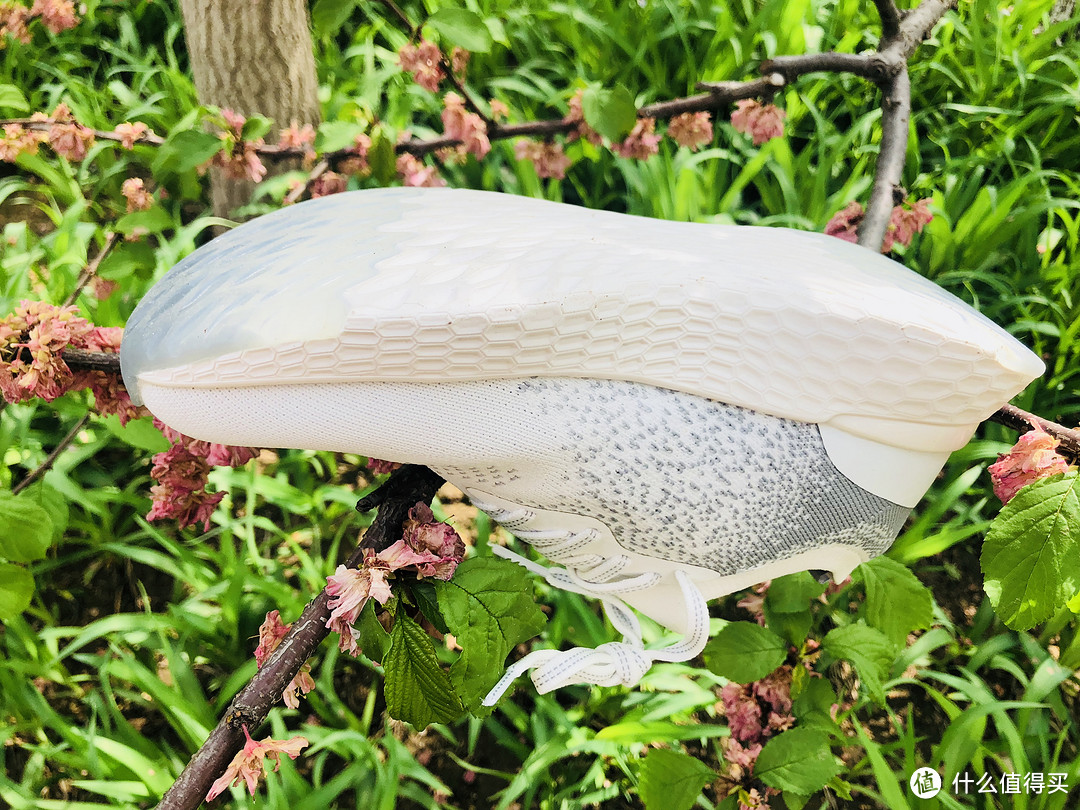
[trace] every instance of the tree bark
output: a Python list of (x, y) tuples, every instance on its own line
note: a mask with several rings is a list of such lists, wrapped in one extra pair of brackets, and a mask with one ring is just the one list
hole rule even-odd
[[(315, 66), (307, 7), (305, 0), (181, 0), (186, 40), (196, 87), (201, 103), (231, 109), (246, 116), (258, 114), (274, 119), (275, 127), (267, 138), (276, 140), (280, 129), (292, 123), (318, 125), (320, 117)], [(214, 215), (227, 216), (234, 209), (249, 202), (254, 186), (249, 180), (228, 178), (220, 170), (214, 169), (210, 175)], [(268, 164), (268, 174), (280, 173), (290, 167), (288, 163)]]

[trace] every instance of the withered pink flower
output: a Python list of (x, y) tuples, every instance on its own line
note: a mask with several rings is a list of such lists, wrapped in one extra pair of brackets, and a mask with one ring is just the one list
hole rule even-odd
[(243, 127), (246, 122), (246, 116), (230, 108), (221, 108), (220, 113), (227, 127), (235, 138), (240, 139)]
[(527, 160), (533, 163), (538, 177), (545, 178), (564, 179), (566, 171), (572, 163), (571, 159), (565, 155), (561, 144), (547, 141), (541, 142), (524, 139), (517, 141), (514, 147), (515, 155), (519, 160)]
[(199, 523), (203, 524), (203, 531), (208, 531), (213, 511), (224, 496), (224, 493), (208, 494), (205, 489), (208, 480), (209, 466), (205, 459), (195, 455), (184, 445), (176, 444), (168, 450), (154, 455), (151, 476), (157, 483), (151, 487), (152, 508), (145, 518), (149, 521), (165, 518), (176, 519), (182, 528)]
[(505, 121), (509, 115), (509, 107), (503, 102), (494, 98), (489, 100), (489, 105), (492, 119), (498, 121)]
[(563, 119), (565, 123), (577, 124), (575, 128), (565, 136), (568, 142), (581, 138), (597, 146), (602, 142), (602, 137), (585, 122), (582, 103), (584, 90), (580, 88), (568, 102), (569, 110), (568, 115)]
[[(267, 613), (259, 631), (259, 643), (254, 654), (258, 667), (261, 668), (271, 654), (281, 643), (291, 626), (281, 621), (279, 611), (275, 610)], [(283, 691), (283, 701), (290, 708), (298, 708), (300, 696), (311, 691), (316, 685), (311, 675), (311, 664), (306, 662)]]
[(995, 495), (1004, 503), (1008, 503), (1023, 487), (1039, 479), (1068, 471), (1070, 467), (1066, 459), (1055, 451), (1061, 442), (1044, 431), (1037, 428), (1022, 435), (1008, 453), (1000, 456), (997, 461), (989, 467)]
[(339, 565), (334, 574), (327, 578), (327, 591), (333, 598), (327, 603), (331, 610), (331, 615), (325, 626), (332, 627), (332, 623), (340, 621), (350, 625), (354, 624), (368, 599), (372, 598), (383, 605), (392, 595), (387, 579), (388, 569), (381, 567), (371, 567), (365, 560), (365, 565), (358, 569), (347, 568), (343, 565)]
[(367, 460), (366, 465), (374, 474), (378, 475), (390, 473), (401, 467), (400, 463), (369, 457)]
[(206, 801), (211, 801), (230, 787), (245, 782), (250, 793), (254, 796), (259, 779), (263, 776), (263, 760), (269, 760), (275, 762), (274, 770), (277, 771), (280, 765), (280, 757), (283, 753), (294, 760), (309, 743), (304, 737), (297, 736), (287, 740), (274, 740), (268, 737), (260, 741), (253, 741), (245, 725), (243, 731), (247, 741), (242, 750), (237, 753), (223, 775), (213, 783), (206, 797)]
[(751, 691), (754, 696), (766, 702), (777, 712), (785, 713), (790, 711), (792, 704), (790, 692), (792, 680), (792, 666), (785, 664), (763, 678), (751, 684)]
[(101, 278), (100, 276), (94, 276), (90, 282), (91, 291), (95, 298), (100, 301), (106, 300), (114, 294), (119, 287), (119, 282), (113, 280)]
[(6, 4), (0, 5), (0, 40), (8, 35), (24, 44), (30, 44), (31, 36), (27, 24), (31, 17), (29, 8), (19, 4)]
[(655, 118), (639, 118), (629, 134), (622, 142), (612, 145), (612, 150), (623, 158), (645, 160), (657, 153), (661, 136), (655, 133)]
[(397, 156), (396, 166), (398, 174), (402, 177), (404, 185), (410, 187), (441, 187), (446, 185), (445, 180), (439, 176), (437, 168), (433, 166), (427, 166), (410, 153), (403, 153)]
[(347, 181), (345, 177), (335, 172), (327, 171), (318, 177), (311, 183), (310, 190), (310, 194), (312, 199), (328, 196), (334, 194), (340, 193), (345, 191), (347, 187)]
[(739, 798), (738, 810), (769, 810), (770, 807), (767, 796), (762, 796), (756, 788), (751, 788), (746, 794), (746, 800)]
[(471, 55), (470, 52), (462, 48), (456, 46), (452, 49), (451, 56), (451, 67), (452, 71), (459, 80), (464, 80), (466, 75), (467, 66)]
[(778, 733), (790, 729), (795, 725), (796, 719), (793, 715), (774, 712), (770, 712), (768, 717), (767, 726), (770, 731), (774, 733)]
[(127, 149), (132, 149), (134, 145), (142, 136), (148, 132), (148, 128), (146, 124), (142, 122), (125, 122), (115, 127), (114, 133), (120, 140), (121, 145)]
[(667, 134), (680, 145), (694, 151), (712, 141), (713, 137), (713, 130), (711, 116), (707, 111), (692, 113), (683, 113), (672, 118), (668, 123)]
[(729, 683), (722, 688), (721, 695), (726, 717), (727, 716), (732, 738), (744, 743), (756, 743), (762, 738), (762, 712), (760, 706), (747, 687), (736, 683)]
[(69, 123), (56, 123), (49, 129), (48, 142), (56, 153), (72, 161), (80, 161), (85, 159), (90, 147), (95, 143), (95, 136), (93, 131), (76, 122)]
[(28, 130), (20, 124), (7, 124), (3, 127), (4, 135), (0, 140), (0, 160), (7, 162), (14, 162), (20, 154), (24, 153), (34, 155), (38, 153), (38, 145), (49, 137), (47, 133)]
[[(447, 524), (436, 521), (429, 506), (419, 502), (411, 509), (403, 527), (403, 542), (417, 553), (434, 555), (435, 559), (416, 563), (419, 577), (429, 576), (446, 581), (450, 579), (457, 566), (464, 558), (465, 548), (464, 542), (453, 528)], [(391, 566), (391, 570), (401, 566)], [(382, 553), (378, 557), (382, 559)]]
[(783, 121), (786, 115), (784, 111), (772, 104), (763, 105), (758, 101), (751, 99), (744, 99), (737, 102), (737, 110), (732, 114), (731, 119), (732, 124), (737, 131), (750, 135), (755, 146), (759, 146), (771, 139), (781, 137), (784, 132)]
[(30, 16), (40, 16), (42, 22), (49, 31), (56, 34), (75, 26), (78, 21), (72, 0), (36, 0), (30, 10)]
[(861, 203), (854, 201), (849, 203), (846, 207), (832, 217), (826, 225), (824, 233), (851, 243), (857, 243), (858, 236), (857, 229), (864, 216), (864, 209)]
[(728, 738), (723, 747), (723, 754), (725, 759), (732, 764), (738, 766), (748, 772), (752, 772), (754, 764), (763, 747), (760, 743), (755, 743), (745, 747), (733, 738)]
[(153, 203), (153, 199), (150, 193), (145, 189), (144, 182), (141, 178), (133, 177), (124, 181), (122, 185), (122, 193), (127, 202), (127, 212), (148, 210)]
[(466, 111), (464, 98), (455, 92), (448, 92), (444, 98), (444, 108), (441, 115), (446, 136), (461, 141), (460, 147), (464, 152), (473, 154), (478, 158), (483, 158), (490, 150), (491, 146), (487, 134), (486, 123), (478, 114)]
[(883, 244), (883, 253), (891, 249), (893, 240), (905, 247), (909, 245), (916, 234), (921, 233), (925, 226), (932, 221), (933, 215), (928, 208), (929, 198), (915, 201), (908, 201), (904, 204), (895, 206), (891, 214), (889, 229), (886, 236), (886, 242), (890, 243), (887, 248)]
[(0, 319), (0, 352), (11, 360), (4, 362), (0, 361), (0, 389), (6, 401), (13, 403), (37, 397), (52, 401), (70, 389), (73, 382), (73, 375), (61, 356), (63, 349), (82, 340), (92, 328), (86, 320), (78, 316), (74, 306), (60, 307), (37, 301), (23, 300), (12, 314)]
[(437, 45), (429, 41), (422, 39), (417, 47), (408, 43), (398, 51), (398, 63), (405, 70), (411, 73), (415, 82), (425, 89), (431, 92), (437, 92), (440, 81), (446, 77), (441, 65), (442, 55)]

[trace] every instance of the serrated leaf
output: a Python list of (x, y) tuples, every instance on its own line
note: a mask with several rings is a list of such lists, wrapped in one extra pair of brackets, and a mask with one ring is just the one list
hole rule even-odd
[(440, 39), (444, 39), (451, 45), (456, 45), (470, 52), (485, 53), (490, 52), (493, 42), (492, 35), (481, 17), (474, 12), (462, 8), (442, 7), (429, 17), (425, 24), (429, 25), (439, 33)]
[(355, 627), (359, 632), (358, 643), (362, 651), (368, 658), (377, 663), (382, 663), (390, 644), (390, 636), (379, 621), (376, 614), (376, 601), (369, 599), (362, 609)]
[(13, 110), (17, 112), (29, 112), (30, 108), (29, 103), (20, 89), (14, 85), (6, 84), (0, 84), (0, 109), (4, 109)]
[(317, 0), (311, 8), (311, 22), (316, 36), (321, 37), (335, 35), (348, 19), (357, 4), (357, 0)]
[(820, 730), (797, 728), (782, 733), (767, 742), (761, 752), (754, 766), (754, 776), (771, 787), (808, 796), (818, 791), (841, 771), (841, 767), (830, 749), (829, 736)]
[(686, 754), (666, 749), (656, 749), (649, 752), (641, 766), (638, 791), (646, 810), (688, 810), (694, 805), (704, 786), (716, 779), (717, 775), (713, 770), (695, 758)]
[(766, 600), (772, 610), (782, 613), (795, 613), (805, 611), (809, 608), (810, 602), (824, 592), (825, 586), (814, 579), (808, 571), (803, 571), (773, 579), (766, 594)]
[(894, 643), (902, 644), (911, 630), (928, 628), (931, 624), (933, 604), (930, 592), (906, 565), (886, 557), (877, 557), (859, 566), (853, 574), (853, 579), (864, 581), (866, 590), (865, 617), (868, 624), (880, 630)]
[(705, 665), (714, 673), (741, 684), (746, 684), (763, 678), (782, 664), (787, 655), (787, 646), (784, 640), (769, 630), (751, 622), (732, 622), (723, 627), (710, 641), (704, 649)]
[(415, 581), (408, 586), (408, 591), (415, 603), (422, 613), (438, 631), (445, 634), (451, 632), (446, 624), (438, 605), (438, 596), (434, 582), (430, 579), (424, 579)]
[[(799, 721), (800, 728), (811, 726), (828, 729), (837, 727), (830, 714), (831, 707), (838, 702), (835, 690), (828, 678), (806, 678), (797, 697), (793, 691), (792, 712)], [(806, 671), (804, 667), (795, 667), (795, 672), (801, 670)]]
[(870, 697), (880, 704), (884, 703), (883, 681), (896, 656), (897, 648), (881, 631), (861, 623), (833, 629), (822, 639), (822, 649), (830, 657), (849, 661), (855, 668), (863, 686)]
[(368, 151), (367, 159), (375, 178), (381, 183), (387, 184), (396, 177), (396, 154), (394, 145), (382, 130), (377, 128), (371, 132), (372, 144)]
[(461, 715), (463, 708), (447, 674), (440, 666), (431, 639), (416, 622), (400, 611), (390, 634), (390, 645), (383, 662), (385, 675), (384, 688), (387, 710), (391, 717), (410, 724), (421, 730), (434, 722), (449, 722)]
[(170, 448), (171, 444), (161, 431), (154, 426), (152, 417), (146, 417), (130, 420), (122, 427), (117, 416), (111, 415), (102, 420), (109, 432), (131, 446), (153, 453), (158, 453), (166, 451)]
[(610, 88), (591, 86), (585, 90), (582, 97), (582, 110), (586, 123), (599, 133), (613, 142), (621, 140), (632, 130), (636, 122), (637, 110), (633, 97), (627, 89), (620, 84)]
[(494, 558), (472, 558), (459, 565), (451, 581), (437, 583), (438, 604), (447, 625), (462, 648), (461, 655), (451, 668), (451, 676), (467, 708), (475, 708), (501, 676), (507, 655), (515, 645), (538, 635), (544, 627), (546, 620), (533, 598), (531, 583), (525, 570), (515, 564)]
[(1017, 630), (1028, 629), (1047, 619), (1080, 590), (1080, 473), (1071, 472), (1038, 481), (1025, 487), (1004, 507), (992, 524), (982, 549), (981, 564), (985, 579), (984, 587), (997, 613), (1009, 627)]
[(0, 620), (5, 621), (13, 619), (27, 609), (33, 596), (34, 588), (34, 581), (31, 573), (21, 566), (7, 564), (0, 564)]
[(25, 493), (14, 495), (9, 491), (0, 491), (0, 557), (13, 562), (28, 562), (43, 558), (52, 541), (53, 533), (53, 522), (47, 510), (33, 500), (32, 495)]
[(795, 646), (801, 647), (807, 639), (812, 622), (812, 615), (807, 607), (798, 612), (777, 612), (766, 597), (763, 607), (763, 611), (767, 627)]
[(153, 167), (155, 173), (161, 171), (183, 173), (190, 171), (210, 160), (223, 146), (222, 140), (215, 135), (192, 129), (184, 129), (171, 133), (163, 144), (158, 148)]

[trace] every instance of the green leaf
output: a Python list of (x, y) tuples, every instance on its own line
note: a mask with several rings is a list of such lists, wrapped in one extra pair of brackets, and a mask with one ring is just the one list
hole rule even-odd
[(356, 137), (366, 131), (367, 125), (363, 123), (350, 121), (329, 121), (320, 124), (317, 131), (314, 148), (319, 152), (334, 151), (354, 146)]
[(439, 33), (440, 39), (445, 39), (448, 43), (476, 53), (487, 53), (492, 49), (493, 40), (490, 32), (480, 15), (466, 9), (447, 7), (442, 7), (429, 17), (425, 24), (429, 25)]
[(704, 651), (705, 663), (709, 670), (738, 683), (746, 684), (763, 678), (782, 664), (787, 655), (787, 647), (784, 640), (769, 630), (751, 622), (732, 622), (723, 627), (709, 642)]
[(773, 611), (783, 613), (795, 613), (807, 610), (811, 601), (821, 595), (824, 591), (826, 586), (816, 581), (807, 571), (803, 571), (773, 579), (766, 594), (766, 600)]
[(125, 426), (121, 426), (117, 416), (113, 415), (101, 419), (110, 433), (133, 447), (152, 453), (159, 453), (168, 450), (171, 444), (161, 431), (154, 427), (152, 417), (146, 417), (130, 420)]
[(383, 661), (385, 673), (384, 691), (388, 712), (391, 717), (411, 724), (419, 730), (434, 722), (449, 722), (457, 718), (463, 711), (461, 703), (453, 688), (449, 676), (440, 666), (431, 639), (416, 622), (400, 611), (390, 635), (390, 647)]
[(53, 533), (53, 522), (47, 510), (33, 500), (33, 496), (26, 493), (14, 495), (9, 491), (0, 491), (0, 557), (15, 562), (28, 562), (43, 558), (52, 541)]
[(666, 749), (656, 749), (649, 752), (641, 766), (638, 791), (646, 810), (688, 810), (693, 806), (703, 787), (717, 778), (717, 773), (697, 759), (686, 754)]
[(407, 586), (408, 592), (419, 609), (438, 631), (445, 634), (451, 632), (446, 624), (438, 605), (438, 597), (435, 584), (430, 578), (416, 581)]
[(316, 36), (320, 38), (336, 34), (349, 18), (357, 4), (357, 0), (317, 0), (311, 8), (311, 21)]
[(865, 617), (868, 624), (882, 631), (890, 640), (899, 645), (904, 643), (909, 632), (915, 629), (925, 629), (931, 625), (933, 604), (930, 592), (905, 565), (886, 557), (878, 557), (859, 566), (853, 574), (853, 579), (864, 581), (866, 590)]
[(833, 629), (822, 640), (822, 649), (830, 658), (847, 660), (854, 666), (868, 695), (880, 704), (884, 703), (884, 694), (883, 681), (896, 656), (897, 648), (881, 631), (863, 624), (860, 623)]
[(273, 121), (266, 117), (258, 115), (254, 115), (247, 118), (241, 130), (241, 138), (246, 141), (256, 140), (265, 136), (271, 129), (273, 125)]
[(15, 618), (29, 606), (34, 590), (34, 581), (31, 573), (21, 566), (6, 564), (0, 564), (0, 621), (7, 621)]
[(500, 677), (507, 656), (515, 645), (538, 635), (547, 621), (533, 598), (531, 583), (525, 570), (515, 564), (498, 559), (475, 557), (462, 562), (450, 581), (437, 583), (438, 604), (447, 625), (462, 648), (462, 653), (451, 669), (451, 675), (467, 707), (474, 709)]
[(170, 215), (164, 208), (155, 205), (146, 210), (134, 211), (126, 214), (117, 221), (114, 226), (117, 231), (125, 236), (136, 233), (137, 229), (143, 229), (148, 233), (160, 233), (165, 230), (173, 228), (174, 223)]
[[(812, 726), (826, 729), (835, 728), (836, 724), (832, 719), (830, 712), (832, 705), (838, 703), (836, 692), (831, 682), (826, 678), (807, 678), (801, 691), (797, 696), (793, 696), (792, 707), (792, 712), (799, 721), (800, 727)], [(801, 669), (806, 670), (802, 667), (796, 667), (795, 672)]]
[(379, 127), (371, 132), (372, 144), (368, 152), (367, 159), (374, 176), (380, 183), (387, 184), (396, 177), (396, 154), (394, 144)]
[(192, 170), (211, 159), (222, 147), (223, 141), (215, 135), (192, 129), (184, 129), (171, 132), (166, 140), (158, 149), (153, 165), (153, 172), (164, 171), (178, 173), (184, 173)]
[(829, 737), (825, 732), (812, 729), (797, 728), (782, 733), (767, 742), (761, 752), (754, 766), (754, 775), (769, 786), (803, 795), (810, 795), (821, 789), (831, 779), (840, 772), (841, 768), (830, 748)]
[(623, 85), (616, 85), (612, 89), (593, 86), (586, 89), (582, 98), (582, 110), (586, 123), (599, 133), (613, 142), (621, 140), (633, 129), (637, 118), (637, 108), (629, 91)]
[(6, 109), (13, 110), (17, 112), (29, 112), (30, 108), (29, 103), (20, 89), (14, 85), (6, 84), (0, 84), (0, 109)]
[(368, 658), (377, 663), (382, 662), (390, 645), (390, 635), (378, 620), (376, 613), (377, 609), (375, 600), (369, 599), (362, 609), (356, 625), (359, 632), (358, 642), (363, 652)]
[(1070, 472), (1038, 481), (1025, 487), (1004, 507), (994, 521), (983, 545), (981, 562), (985, 580), (984, 587), (997, 613), (1009, 627), (1017, 630), (1028, 629), (1045, 620), (1080, 591), (1080, 473)]
[(59, 542), (67, 528), (70, 516), (70, 511), (67, 498), (58, 490), (43, 480), (39, 480), (20, 494), (19, 498), (25, 498), (40, 506), (48, 513), (52, 523), (52, 543)]

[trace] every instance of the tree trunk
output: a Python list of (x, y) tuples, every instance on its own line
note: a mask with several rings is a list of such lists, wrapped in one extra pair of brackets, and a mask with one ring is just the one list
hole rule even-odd
[[(258, 114), (274, 119), (275, 127), (266, 139), (276, 141), (278, 132), (292, 123), (318, 125), (320, 117), (315, 67), (307, 8), (305, 0), (181, 0), (187, 46), (200, 103), (231, 109), (246, 116)], [(215, 168), (210, 176), (214, 215), (225, 216), (250, 200), (254, 184), (246, 179), (234, 180)], [(287, 165), (273, 165), (267, 162), (268, 175), (292, 168)]]

